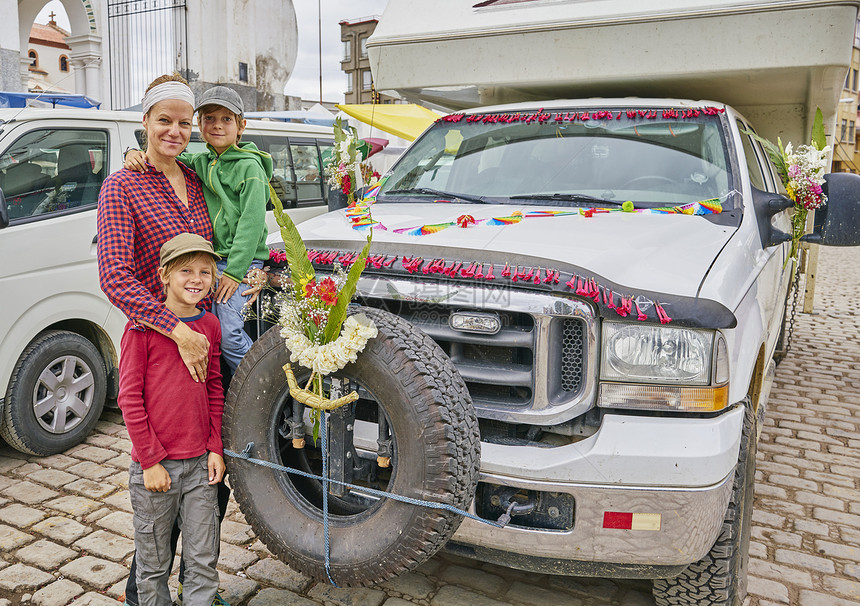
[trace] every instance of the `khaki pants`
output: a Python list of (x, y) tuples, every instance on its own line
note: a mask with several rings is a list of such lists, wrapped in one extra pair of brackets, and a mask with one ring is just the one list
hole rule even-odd
[(142, 469), (139, 463), (132, 462), (129, 472), (129, 492), (134, 513), (133, 522), (135, 532), (136, 576), (140, 606), (168, 606), (172, 603), (167, 583), (172, 563), (170, 540), (174, 522), (178, 521), (182, 536), (182, 555), (186, 567), (183, 588), (183, 603), (187, 606), (210, 606), (217, 592), (219, 577), (216, 569), (219, 542), (217, 494), (216, 487), (208, 485), (208, 454), (190, 459), (160, 461), (171, 477), (171, 486), (168, 492), (150, 492), (144, 486)]

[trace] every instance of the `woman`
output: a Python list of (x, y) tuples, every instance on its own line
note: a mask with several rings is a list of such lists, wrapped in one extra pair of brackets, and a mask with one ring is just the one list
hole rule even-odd
[(171, 338), (177, 345), (182, 358), (194, 380), (203, 381), (207, 373), (206, 362), (209, 345), (206, 337), (183, 324), (161, 301), (162, 287), (157, 275), (159, 251), (163, 243), (180, 233), (191, 231), (211, 241), (212, 230), (199, 179), (194, 172), (175, 160), (190, 141), (195, 97), (183, 78), (165, 75), (153, 80), (143, 98), (143, 122), (148, 144), (147, 153), (151, 167), (145, 174), (122, 169), (106, 178), (99, 195), (98, 216), (98, 260), (100, 284), (108, 299), (132, 320), (148, 326)]
[[(221, 373), (219, 368), (207, 369), (208, 339), (183, 323), (162, 302), (162, 285), (157, 273), (160, 247), (167, 241), (182, 232), (195, 233), (211, 241), (213, 233), (200, 181), (194, 172), (176, 160), (190, 140), (195, 98), (185, 79), (177, 75), (165, 75), (154, 80), (147, 89), (142, 102), (149, 165), (144, 173), (123, 169), (112, 174), (106, 179), (99, 194), (98, 217), (98, 262), (101, 287), (111, 302), (127, 315), (129, 319), (161, 332), (176, 343), (181, 357), (195, 381), (204, 381), (208, 372)], [(136, 566), (134, 559), (126, 589), (125, 604), (138, 605)], [(223, 518), (229, 496), (229, 489), (222, 481), (218, 486), (219, 520)], [(175, 553), (178, 526), (171, 541)], [(227, 604), (219, 594), (213, 604)]]

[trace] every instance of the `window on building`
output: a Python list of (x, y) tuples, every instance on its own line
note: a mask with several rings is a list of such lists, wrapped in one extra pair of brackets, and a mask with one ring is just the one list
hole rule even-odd
[(239, 62), (238, 70), (239, 72), (239, 82), (248, 82), (249, 75), (248, 74), (248, 64), (243, 62)]
[(353, 91), (353, 74), (352, 72), (348, 72), (344, 75), (346, 75), (346, 93), (352, 93)]
[(370, 90), (372, 86), (372, 81), (371, 74), (370, 70), (362, 70), (362, 90)]
[(858, 69), (853, 69), (852, 72), (853, 73), (852, 86), (851, 90), (856, 91), (858, 90)]
[(30, 65), (32, 67), (38, 67), (38, 53), (34, 50), (29, 50), (28, 55), (28, 56), (31, 60)]
[(352, 47), (351, 40), (344, 40), (344, 50), (343, 61), (347, 61), (351, 60), (352, 53), (351, 52)]
[(849, 120), (848, 127), (848, 141), (850, 142), (854, 142), (855, 138), (855, 124), (854, 122)]
[(59, 58), (59, 68), (61, 72), (69, 72), (69, 60), (67, 56), (61, 55)]
[(841, 132), (840, 139), (841, 143), (846, 141), (847, 127), (847, 122), (849, 122), (845, 119), (842, 119), (841, 126)]
[(360, 57), (362, 58), (366, 58), (367, 56), (367, 37), (361, 37), (359, 41), (360, 49)]

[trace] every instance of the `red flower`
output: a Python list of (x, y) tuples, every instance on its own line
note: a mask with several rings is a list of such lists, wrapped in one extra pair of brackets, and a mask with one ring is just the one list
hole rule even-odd
[(321, 281), (317, 289), (318, 295), (325, 305), (329, 306), (333, 306), (336, 304), (338, 296), (336, 284), (332, 278), (328, 277)]
[(348, 195), (351, 190), (351, 180), (348, 174), (344, 176), (342, 182), (342, 192)]

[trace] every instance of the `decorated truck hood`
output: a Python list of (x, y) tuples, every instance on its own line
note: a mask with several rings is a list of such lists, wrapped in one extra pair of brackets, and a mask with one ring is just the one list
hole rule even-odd
[(588, 209), (532, 206), (455, 204), (449, 203), (375, 203), (371, 214), (358, 217), (346, 210), (331, 212), (302, 223), (298, 226), (308, 248), (314, 254), (331, 251), (328, 261), (337, 260), (335, 251), (358, 251), (372, 228), (373, 236), (371, 255), (385, 255), (384, 269), (401, 270), (411, 262), (414, 269), (434, 265), (440, 268), (461, 260), (461, 272), (472, 263), (492, 264), (495, 277), (522, 266), (539, 273), (543, 283), (559, 269), (566, 280), (572, 273), (595, 279), (598, 284), (611, 284), (620, 292), (644, 291), (670, 294), (676, 297), (695, 298), (710, 266), (736, 228), (717, 224), (703, 216), (696, 216), (613, 211), (587, 213)]

